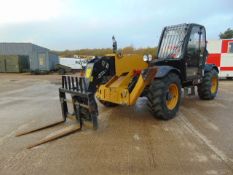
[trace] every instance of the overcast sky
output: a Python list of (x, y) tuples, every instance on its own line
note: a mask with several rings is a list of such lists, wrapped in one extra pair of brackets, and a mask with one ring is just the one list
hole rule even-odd
[(131, 45), (135, 47), (152, 47), (157, 45), (162, 28), (167, 25), (182, 23), (199, 23), (207, 27), (207, 39), (217, 39), (219, 33), (230, 27), (233, 28), (233, 0), (0, 0), (0, 42), (30, 42), (56, 50), (72, 49), (91, 48), (100, 48), (111, 47), (111, 38), (113, 34), (115, 35), (119, 46), (123, 47)]

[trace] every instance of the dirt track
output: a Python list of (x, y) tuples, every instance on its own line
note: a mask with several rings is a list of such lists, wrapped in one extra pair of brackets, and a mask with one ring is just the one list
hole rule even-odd
[(146, 99), (140, 99), (135, 107), (127, 107), (105, 108), (99, 103), (100, 119), (100, 128), (96, 131), (86, 129), (82, 132), (74, 134), (29, 150), (25, 149), (26, 146), (47, 135), (52, 132), (64, 127), (64, 125), (42, 131), (38, 133), (16, 138), (14, 136), (17, 131), (41, 125), (61, 119), (60, 108), (58, 97), (58, 84), (60, 77), (55, 75), (43, 76), (20, 75), (10, 74), (0, 74), (0, 163), (0, 174), (4, 175), (11, 174), (26, 174), (30, 175), (39, 174), (54, 174), (58, 175), (69, 174), (96, 174), (107, 175), (111, 174), (122, 175), (164, 174), (201, 175), (233, 174), (233, 81), (221, 81), (218, 97), (213, 101), (200, 101), (197, 96), (183, 98), (181, 108), (176, 118), (170, 121), (162, 121), (154, 119), (147, 110), (146, 103)]

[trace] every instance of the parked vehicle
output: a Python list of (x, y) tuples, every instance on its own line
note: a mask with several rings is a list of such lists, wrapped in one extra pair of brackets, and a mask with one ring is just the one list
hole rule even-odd
[(226, 39), (222, 40), (212, 40), (208, 41), (207, 48), (207, 49), (209, 53), (207, 60), (207, 63), (210, 64), (214, 64), (218, 67), (219, 71), (219, 77), (222, 78), (233, 78), (233, 39)]
[(66, 58), (61, 57), (60, 59), (59, 57), (59, 64), (56, 65), (56, 69), (58, 70), (59, 74), (63, 75), (67, 73), (73, 72), (77, 72), (83, 70), (85, 70), (86, 64), (87, 66), (88, 61), (87, 59), (77, 58)]

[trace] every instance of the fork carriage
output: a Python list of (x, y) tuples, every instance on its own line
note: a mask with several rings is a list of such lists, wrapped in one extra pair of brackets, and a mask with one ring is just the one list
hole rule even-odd
[[(71, 114), (68, 109), (68, 104), (66, 103), (72, 103), (73, 109), (73, 114), (77, 120), (80, 124), (81, 129), (83, 125), (83, 122), (91, 122), (93, 126), (94, 130), (98, 128), (98, 122), (97, 118), (98, 114), (98, 109), (95, 98), (95, 94), (90, 92), (88, 92), (87, 85), (85, 78), (85, 77), (64, 76), (62, 76), (62, 86), (59, 90), (59, 94), (62, 112), (62, 115), (65, 122), (67, 118)], [(71, 100), (67, 99), (68, 94), (72, 95), (71, 96)]]

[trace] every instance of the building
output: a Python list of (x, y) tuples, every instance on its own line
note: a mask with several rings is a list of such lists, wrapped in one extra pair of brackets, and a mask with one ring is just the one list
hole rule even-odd
[[(55, 65), (59, 63), (59, 59), (57, 55), (49, 50), (49, 49), (30, 43), (0, 43), (0, 71), (5, 72), (25, 72), (25, 70), (30, 71), (50, 71), (54, 69), (55, 69)], [(13, 69), (14, 65), (16, 67), (23, 67), (19, 65), (21, 64), (19, 63), (23, 62), (24, 68), (22, 69)], [(6, 69), (9, 67), (9, 63), (11, 68), (12, 69)], [(20, 60), (24, 58), (24, 61)], [(24, 66), (28, 65), (28, 68)]]
[(215, 64), (218, 68), (220, 72), (219, 73), (219, 77), (222, 78), (233, 78), (233, 39), (224, 39), (222, 40), (212, 40), (208, 41), (207, 48), (207, 49), (209, 53), (207, 61), (207, 63), (211, 64)]

